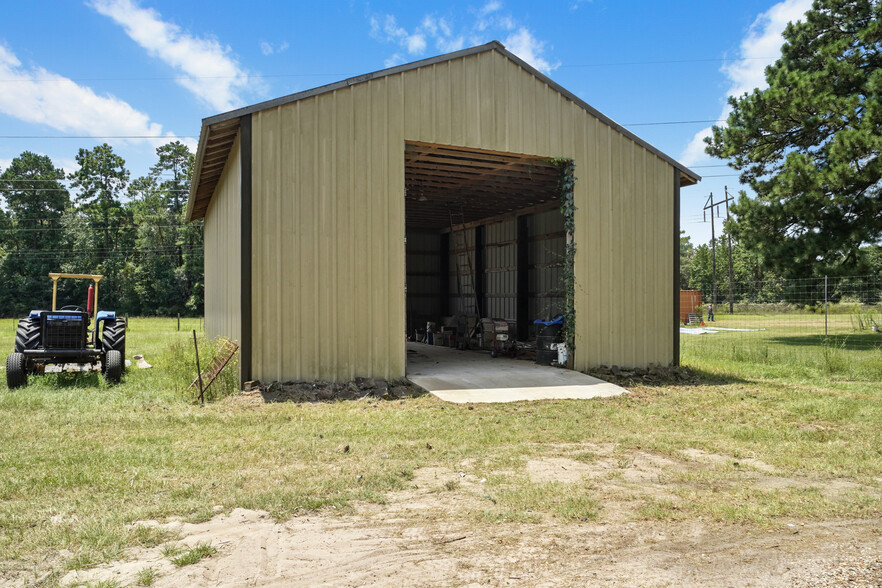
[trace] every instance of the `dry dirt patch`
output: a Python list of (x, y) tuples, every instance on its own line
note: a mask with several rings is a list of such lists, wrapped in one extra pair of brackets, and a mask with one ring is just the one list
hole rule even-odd
[(680, 451), (683, 455), (691, 459), (701, 462), (715, 464), (731, 464), (739, 467), (744, 466), (758, 470), (765, 473), (772, 474), (776, 471), (774, 467), (767, 463), (757, 459), (749, 458), (735, 458), (708, 452), (698, 449), (690, 448)]
[[(180, 534), (179, 544), (190, 546), (209, 541), (217, 553), (192, 565), (176, 568), (159, 548), (130, 550), (125, 560), (67, 574), (62, 584), (108, 581), (134, 586), (138, 573), (149, 566), (157, 572), (156, 586), (529, 586), (810, 586), (848, 572), (869, 586), (882, 585), (877, 554), (882, 550), (882, 520), (844, 520), (817, 522), (785, 521), (770, 529), (695, 520), (675, 522), (633, 519), (633, 512), (645, 496), (665, 496), (668, 489), (657, 479), (670, 470), (691, 464), (641, 451), (619, 454), (606, 447), (592, 460), (583, 461), (557, 455), (529, 461), (525, 468), (530, 481), (596, 485), (605, 506), (598, 521), (571, 522), (545, 516), (531, 524), (486, 523), (476, 516), (486, 505), (486, 479), (464, 471), (441, 467), (418, 469), (407, 489), (387, 495), (386, 504), (356, 503), (346, 514), (330, 510), (278, 522), (264, 512), (236, 509), (200, 524), (144, 522), (139, 524), (165, 527)], [(755, 481), (779, 479), (754, 470)], [(841, 570), (846, 561), (853, 571)]]
[[(480, 586), (770, 586), (813, 585), (814, 579), (828, 577), (841, 561), (851, 561), (852, 574), (863, 573), (869, 587), (882, 581), (866, 554), (878, 554), (882, 546), (880, 521), (841, 521), (806, 524), (766, 532), (735, 525), (688, 523), (564, 524), (553, 522), (525, 525), (502, 524), (482, 525), (456, 517), (426, 520), (404, 517), (393, 521), (360, 514), (338, 516), (328, 513), (296, 517), (284, 523), (274, 522), (266, 513), (238, 509), (201, 524), (169, 524), (180, 531), (185, 545), (211, 540), (218, 553), (193, 565), (177, 568), (163, 559), (159, 549), (133, 550), (128, 560), (68, 574), (63, 583), (110, 581), (133, 586), (138, 571), (151, 566), (159, 573), (153, 586)], [(862, 567), (855, 567), (854, 556), (864, 553)]]

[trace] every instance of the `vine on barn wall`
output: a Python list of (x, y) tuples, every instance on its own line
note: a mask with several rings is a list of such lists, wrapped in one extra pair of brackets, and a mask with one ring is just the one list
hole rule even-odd
[(563, 333), (569, 352), (569, 358), (573, 357), (572, 352), (575, 347), (575, 310), (574, 306), (575, 288), (575, 281), (574, 262), (576, 250), (576, 244), (574, 238), (575, 224), (574, 217), (576, 209), (574, 201), (574, 187), (576, 180), (574, 173), (575, 165), (573, 160), (562, 158), (552, 159), (553, 164), (557, 166), (559, 171), (558, 188), (561, 205), (560, 210), (564, 218), (564, 225), (566, 236), (565, 257), (563, 266), (562, 277), (565, 295), (565, 301)]

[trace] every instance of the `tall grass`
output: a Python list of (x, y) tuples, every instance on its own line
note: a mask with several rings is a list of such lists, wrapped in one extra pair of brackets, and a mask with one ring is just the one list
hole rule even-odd
[(882, 333), (858, 332), (840, 321), (830, 326), (829, 335), (825, 335), (823, 320), (816, 328), (808, 328), (799, 321), (792, 321), (793, 315), (784, 315), (752, 317), (720, 314), (715, 326), (732, 327), (752, 327), (758, 330), (748, 332), (726, 331), (702, 335), (681, 335), (681, 361), (686, 365), (701, 369), (789, 381), (822, 380), (882, 381)]

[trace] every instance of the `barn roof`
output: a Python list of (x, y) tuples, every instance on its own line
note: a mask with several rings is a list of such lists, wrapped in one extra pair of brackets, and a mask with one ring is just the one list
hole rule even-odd
[(372, 80), (489, 51), (496, 51), (511, 60), (532, 75), (618, 132), (639, 144), (680, 171), (681, 185), (692, 185), (701, 180), (700, 176), (600, 112), (509, 51), (498, 40), (486, 44), (350, 78), (337, 82), (252, 105), (203, 119), (187, 210), (187, 218), (191, 221), (204, 217), (215, 188), (220, 179), (226, 161), (239, 130), (239, 121), (243, 116), (305, 99)]

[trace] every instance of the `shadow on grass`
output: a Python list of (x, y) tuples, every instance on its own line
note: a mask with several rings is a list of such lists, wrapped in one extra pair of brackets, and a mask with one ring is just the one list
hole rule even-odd
[(722, 374), (691, 366), (687, 367), (682, 366), (677, 368), (667, 368), (651, 373), (642, 374), (635, 370), (626, 370), (618, 375), (588, 371), (589, 375), (626, 388), (636, 386), (651, 388), (662, 388), (674, 386), (722, 386), (740, 383), (746, 383), (750, 381), (734, 374)]
[[(64, 372), (60, 373), (38, 374), (28, 375), (28, 386), (40, 384), (50, 388), (61, 388), (65, 389), (76, 388), (100, 388), (106, 385), (103, 375), (99, 372)], [(125, 382), (125, 374), (120, 383), (113, 386), (119, 386)]]
[(863, 350), (882, 349), (882, 334), (876, 333), (858, 333), (860, 334), (837, 335), (826, 336), (822, 335), (779, 336), (768, 338), (769, 343), (803, 347), (822, 347), (826, 346), (838, 349), (855, 350)]
[(367, 378), (359, 378), (350, 382), (339, 383), (318, 381), (306, 382), (275, 382), (267, 386), (261, 387), (259, 391), (264, 403), (278, 403), (282, 402), (305, 403), (317, 403), (359, 400), (369, 398), (381, 400), (401, 400), (418, 397), (427, 394), (424, 390), (407, 381), (401, 381), (389, 382)]

